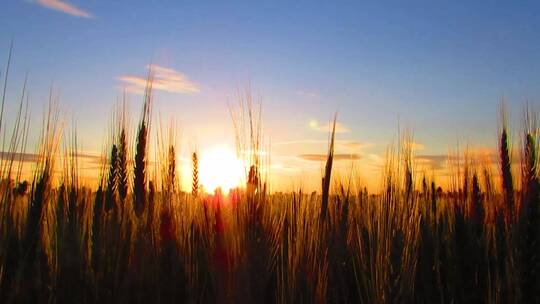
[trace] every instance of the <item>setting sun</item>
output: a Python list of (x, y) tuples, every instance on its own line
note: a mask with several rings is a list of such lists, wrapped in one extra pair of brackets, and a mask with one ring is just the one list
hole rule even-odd
[(225, 194), (227, 192), (232, 188), (239, 186), (243, 178), (244, 172), (244, 166), (242, 161), (238, 159), (235, 153), (231, 149), (224, 147), (216, 147), (202, 153), (200, 160), (199, 174), (201, 183), (205, 190), (206, 191), (211, 192), (220, 187)]

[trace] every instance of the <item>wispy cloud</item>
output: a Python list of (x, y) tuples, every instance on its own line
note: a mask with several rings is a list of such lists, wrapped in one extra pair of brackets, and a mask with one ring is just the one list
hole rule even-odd
[(88, 12), (77, 7), (65, 1), (61, 0), (37, 0), (37, 3), (42, 6), (51, 9), (65, 13), (73, 16), (87, 18), (93, 18), (93, 15)]
[(317, 92), (313, 91), (298, 90), (296, 93), (297, 95), (302, 96), (315, 98), (319, 98), (320, 96)]
[(416, 151), (425, 150), (426, 146), (423, 144), (416, 142), (407, 140), (400, 143), (402, 144), (411, 148), (411, 149)]
[[(309, 161), (323, 161), (327, 160), (328, 155), (324, 154), (301, 154), (303, 155), (298, 155), (298, 158)], [(334, 154), (333, 159), (335, 160), (333, 161), (354, 160), (358, 160), (360, 159), (360, 155), (356, 154)]]
[(418, 163), (418, 164), (429, 167), (435, 170), (438, 170), (445, 169), (448, 161), (450, 158), (448, 155), (438, 154), (434, 155), (417, 155), (415, 158)]
[[(314, 130), (321, 132), (331, 132), (332, 128), (332, 124), (330, 123), (320, 125), (318, 121), (312, 119), (309, 123), (309, 127)], [(350, 130), (342, 124), (338, 122), (336, 122), (336, 127), (335, 132), (338, 133), (346, 133), (350, 132)]]
[[(447, 168), (454, 163), (460, 163), (462, 164), (466, 161), (472, 161), (477, 165), (483, 166), (487, 165), (496, 166), (499, 164), (499, 158), (498, 151), (491, 148), (481, 147), (479, 148), (467, 148), (467, 151), (457, 155), (452, 153), (448, 154), (424, 154), (416, 155), (415, 158), (420, 164), (428, 165), (435, 169), (442, 169)], [(521, 163), (521, 157), (518, 151), (513, 151), (511, 161), (514, 163)]]
[(0, 151), (0, 159), (5, 160), (11, 160), (23, 162), (28, 162), (32, 163), (37, 162), (40, 160), (40, 156), (38, 154), (30, 153), (26, 153), (10, 152)]
[(288, 165), (281, 163), (273, 163), (275, 164), (271, 164), (270, 167), (273, 170), (277, 170), (281, 172), (292, 173), (297, 173), (301, 171), (301, 169), (295, 166)]
[[(0, 159), (5, 160), (12, 160), (16, 162), (32, 163), (36, 163), (43, 159), (41, 155), (34, 153), (24, 153), (16, 152), (0, 151)], [(89, 163), (94, 164), (99, 164), (104, 161), (103, 157), (98, 154), (94, 153), (80, 151), (76, 151), (74, 155), (75, 156)]]
[(342, 146), (345, 150), (351, 151), (355, 151), (366, 147), (371, 146), (371, 144), (363, 143), (361, 143), (357, 141), (336, 141), (336, 145), (338, 146)]
[[(152, 89), (175, 93), (196, 93), (200, 91), (199, 86), (193, 82), (185, 75), (173, 69), (157, 65), (148, 65), (147, 67), (153, 75)], [(133, 75), (124, 75), (116, 78), (123, 83), (125, 88), (130, 92), (141, 94), (143, 93), (147, 82), (147, 78)]]
[[(354, 140), (335, 140), (336, 150), (342, 149), (348, 152), (352, 152), (357, 151), (361, 149), (374, 146), (372, 143), (364, 143)], [(316, 140), (306, 139), (304, 140), (294, 140), (272, 143), (272, 145), (277, 146), (308, 146), (306, 145), (315, 146), (320, 146), (326, 148), (330, 142), (327, 140)]]

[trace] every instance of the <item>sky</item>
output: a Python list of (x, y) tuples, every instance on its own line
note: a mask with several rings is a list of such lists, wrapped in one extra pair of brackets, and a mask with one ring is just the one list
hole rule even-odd
[[(328, 123), (337, 111), (339, 120), (337, 154), (342, 155), (337, 167), (356, 168), (371, 187), (379, 182), (372, 176), (380, 169), (387, 147), (398, 138), (398, 128), (412, 130), (417, 156), (433, 166), (457, 145), (489, 150), (496, 146), (499, 104), (502, 97), (507, 101), (515, 131), (520, 127), (519, 115), (527, 101), (534, 105), (540, 96), (540, 4), (534, 1), (511, 2), (507, 1), (353, 1), (347, 2), (283, 1), (262, 2), (256, 1), (149, 1), (11, 0), (0, 5), (0, 67), (4, 74), (10, 43), (14, 45), (8, 88), (7, 113), (13, 113), (26, 72), (29, 76), (29, 99), (34, 117), (39, 117), (52, 87), (69, 121), (75, 121), (82, 150), (100, 154), (110, 125), (112, 111), (126, 90), (134, 126), (139, 115), (142, 101), (141, 88), (149, 66), (153, 66), (156, 77), (154, 101), (154, 121), (176, 120), (184, 159), (194, 150), (206, 151), (216, 147), (234, 147), (234, 133), (228, 106), (235, 103), (239, 94), (249, 88), (255, 99), (262, 101), (263, 133), (271, 158), (271, 169), (281, 188), (316, 187), (320, 182), (321, 160), (327, 149)], [(39, 119), (32, 127), (39, 129)]]

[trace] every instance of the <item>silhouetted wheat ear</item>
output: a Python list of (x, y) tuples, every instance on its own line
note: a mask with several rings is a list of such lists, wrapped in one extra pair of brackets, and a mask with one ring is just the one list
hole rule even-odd
[(43, 209), (50, 191), (50, 182), (49, 165), (46, 164), (40, 177), (34, 182), (35, 186), (33, 188), (31, 201), (26, 226), (26, 233), (24, 243), (23, 245), (25, 250), (29, 251), (28, 254), (34, 254), (39, 236), (39, 226), (42, 215)]
[(413, 139), (411, 135), (406, 132), (404, 136), (404, 139), (401, 147), (398, 148), (402, 150), (401, 151), (403, 160), (405, 180), (405, 189), (406, 201), (410, 201), (412, 194), (414, 190), (413, 180), (412, 163), (412, 149)]
[(174, 144), (169, 146), (168, 155), (168, 162), (167, 185), (169, 192), (174, 193), (176, 190), (176, 157)]
[(192, 164), (193, 168), (192, 177), (192, 195), (196, 197), (198, 194), (199, 185), (198, 168), (198, 160), (197, 153), (194, 152), (192, 155)]
[(104, 209), (104, 195), (103, 186), (99, 185), (97, 190), (95, 194), (94, 205), (93, 209), (94, 213), (93, 224), (93, 230), (98, 231), (100, 228), (100, 223)]
[(115, 203), (117, 183), (118, 173), (118, 152), (117, 145), (113, 144), (111, 151), (108, 180), (107, 184), (105, 208), (106, 211), (110, 211), (114, 207)]
[(134, 204), (135, 214), (140, 217), (144, 212), (147, 202), (147, 179), (146, 175), (147, 171), (147, 164), (148, 142), (149, 129), (151, 110), (153, 75), (153, 70), (150, 68), (146, 84), (143, 107), (142, 115), (138, 131), (136, 148), (134, 178)]
[(435, 183), (433, 180), (431, 183), (431, 209), (433, 218), (436, 224), (437, 220), (437, 195)]
[(407, 201), (411, 198), (413, 190), (413, 186), (412, 173), (411, 169), (407, 164), (405, 172), (406, 199)]
[(66, 213), (67, 208), (66, 195), (66, 188), (64, 183), (63, 182), (57, 190), (57, 204), (56, 208), (57, 224), (57, 233), (59, 234), (58, 238), (61, 239), (64, 229)]
[(469, 164), (470, 160), (468, 151), (467, 150), (464, 154), (463, 175), (463, 180), (462, 191), (463, 199), (466, 203), (469, 197), (470, 185), (470, 179)]
[(481, 191), (478, 177), (476, 171), (473, 175), (472, 182), (472, 198), (471, 202), (472, 206), (471, 213), (472, 213), (472, 217), (476, 222), (478, 224), (483, 224), (484, 214), (484, 209), (482, 199), (482, 195)]
[(334, 120), (331, 135), (329, 148), (328, 155), (325, 168), (325, 174), (322, 180), (322, 196), (320, 218), (323, 222), (326, 218), (328, 210), (329, 192), (331, 181), (331, 174), (333, 161), (334, 151), (335, 133), (337, 118), (337, 113), (334, 117)]
[(149, 187), (148, 204), (147, 225), (148, 229), (152, 229), (153, 228), (153, 224), (155, 205), (155, 197), (156, 193), (155, 186), (153, 181), (149, 181)]
[(513, 180), (511, 170), (511, 158), (509, 148), (509, 141), (506, 127), (503, 127), (501, 134), (499, 151), (500, 157), (500, 163), (502, 175), (502, 185), (505, 196), (506, 208), (507, 212), (511, 215), (513, 214), (514, 204), (514, 199)]
[(141, 216), (144, 211), (146, 202), (147, 185), (146, 176), (146, 164), (147, 142), (147, 133), (146, 124), (143, 120), (140, 125), (137, 138), (136, 152), (135, 159), (134, 182), (133, 188), (134, 198), (134, 209), (137, 216)]
[(119, 139), (118, 160), (118, 192), (121, 200), (124, 201), (127, 195), (128, 191), (128, 171), (127, 162), (128, 158), (127, 154), (128, 152), (125, 128), (121, 128)]
[(95, 271), (97, 271), (99, 266), (100, 254), (99, 249), (101, 245), (100, 243), (102, 228), (102, 223), (104, 208), (104, 199), (102, 182), (101, 181), (95, 194), (93, 210), (92, 229), (92, 265)]
[(523, 192), (528, 193), (531, 187), (535, 181), (537, 177), (537, 157), (536, 144), (535, 139), (531, 133), (527, 133), (525, 136), (525, 144), (523, 154)]
[(486, 200), (488, 201), (492, 199), (494, 191), (492, 177), (491, 172), (487, 169), (489, 168), (484, 168), (483, 173), (484, 182), (485, 186)]

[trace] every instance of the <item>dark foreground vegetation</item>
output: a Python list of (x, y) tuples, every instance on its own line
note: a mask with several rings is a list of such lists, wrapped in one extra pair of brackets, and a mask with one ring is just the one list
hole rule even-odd
[[(110, 136), (99, 185), (95, 190), (83, 187), (79, 177), (79, 158), (76, 135), (64, 136), (53, 101), (45, 117), (33, 179), (26, 183), (21, 176), (21, 165), (26, 147), (29, 121), (24, 92), (10, 137), (6, 137), (1, 169), (0, 202), (0, 302), (12, 303), (58, 302), (63, 303), (390, 303), (506, 303), (539, 302), (539, 209), (538, 135), (534, 116), (530, 111), (524, 116), (519, 164), (512, 163), (512, 151), (504, 117), (501, 123), (497, 174), (489, 162), (482, 162), (466, 155), (449, 157), (452, 181), (444, 192), (432, 177), (415, 170), (411, 141), (406, 138), (397, 149), (389, 151), (379, 194), (370, 194), (354, 180), (332, 181), (334, 133), (331, 139), (320, 193), (268, 193), (257, 154), (251, 155), (246, 187), (228, 194), (205, 195), (198, 190), (197, 155), (193, 154), (194, 172), (192, 193), (181, 192), (178, 185), (174, 133), (158, 134), (157, 142), (150, 138), (151, 108), (151, 76), (140, 120), (132, 140), (124, 115), (117, 115)], [(243, 115), (233, 115), (237, 132), (246, 132), (248, 137), (237, 134), (239, 146), (258, 152), (260, 126), (249, 98)], [(147, 146), (156, 142), (158, 147), (158, 164), (150, 170)]]

